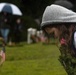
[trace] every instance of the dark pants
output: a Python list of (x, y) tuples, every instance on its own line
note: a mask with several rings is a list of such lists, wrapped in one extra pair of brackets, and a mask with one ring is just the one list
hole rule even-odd
[(14, 41), (16, 43), (20, 43), (21, 41), (21, 32), (20, 31), (16, 31), (15, 34), (14, 38), (15, 36)]

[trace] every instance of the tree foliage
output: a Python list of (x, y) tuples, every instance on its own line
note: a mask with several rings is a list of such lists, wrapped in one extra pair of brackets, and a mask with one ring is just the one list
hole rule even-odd
[(22, 3), (24, 7), (23, 9), (26, 8), (24, 11), (28, 11), (26, 12), (29, 16), (29, 13), (31, 17), (32, 15), (35, 19), (36, 18), (42, 15), (44, 10), (45, 9), (47, 5), (51, 5), (52, 1), (53, 0), (22, 0)]

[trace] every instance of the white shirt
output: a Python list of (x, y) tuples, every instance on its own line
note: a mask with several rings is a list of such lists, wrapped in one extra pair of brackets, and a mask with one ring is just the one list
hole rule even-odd
[(74, 32), (74, 45), (76, 49), (76, 32)]

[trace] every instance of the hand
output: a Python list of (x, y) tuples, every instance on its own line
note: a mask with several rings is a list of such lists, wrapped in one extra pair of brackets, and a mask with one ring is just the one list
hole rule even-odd
[(7, 19), (4, 19), (4, 22), (7, 22)]

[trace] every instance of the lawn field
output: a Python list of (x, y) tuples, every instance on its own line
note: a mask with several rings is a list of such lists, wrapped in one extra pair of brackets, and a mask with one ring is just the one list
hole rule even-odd
[(22, 45), (13, 47), (8, 47), (7, 45), (6, 50), (6, 60), (2, 66), (0, 66), (0, 75), (67, 75), (67, 74), (64, 68), (61, 64), (58, 59), (59, 59), (60, 52), (59, 52), (58, 48), (54, 45), (48, 44), (50, 45), (43, 45), (42, 43), (32, 44), (29, 45), (25, 43), (22, 43)]

